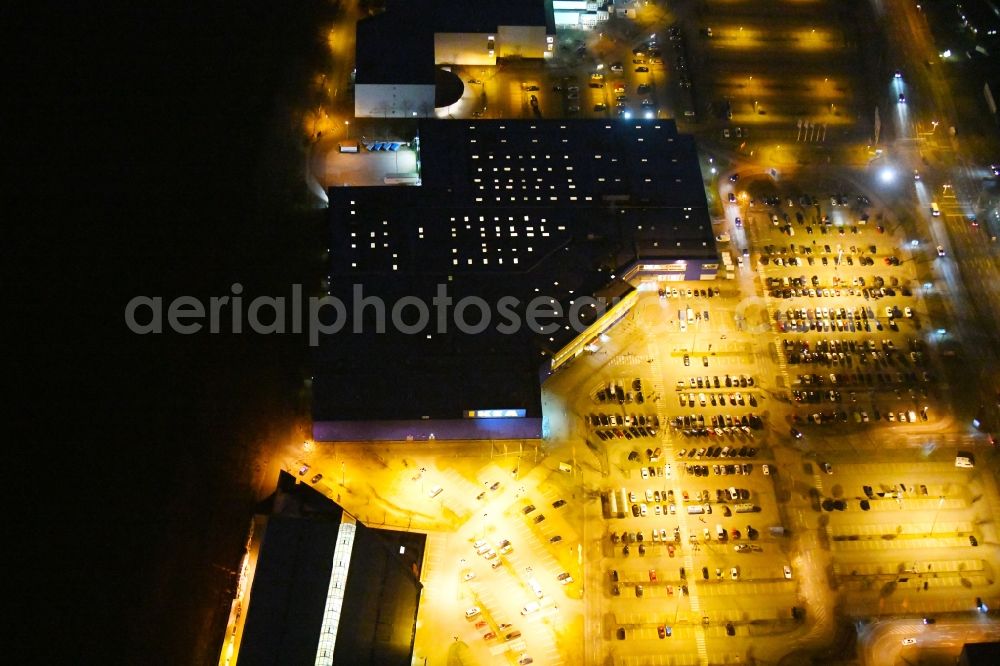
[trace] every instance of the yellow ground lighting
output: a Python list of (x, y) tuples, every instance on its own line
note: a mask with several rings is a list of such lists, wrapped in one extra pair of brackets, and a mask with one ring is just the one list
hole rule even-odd
[(747, 97), (756, 98), (760, 98), (770, 94), (767, 80), (757, 76), (750, 75), (742, 79), (743, 92)]
[(722, 46), (737, 48), (759, 48), (764, 46), (763, 38), (764, 34), (761, 30), (744, 26), (729, 26), (721, 28), (714, 33), (719, 36), (712, 41)]
[(810, 92), (815, 96), (830, 100), (846, 98), (846, 93), (843, 88), (838, 86), (838, 82), (834, 79), (828, 77), (809, 79), (808, 84)]
[(827, 50), (832, 48), (832, 36), (828, 31), (814, 29), (792, 32), (792, 38), (800, 49), (813, 51)]

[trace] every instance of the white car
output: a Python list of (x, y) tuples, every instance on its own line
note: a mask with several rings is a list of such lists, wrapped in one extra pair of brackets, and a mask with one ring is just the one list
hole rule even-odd
[(732, 567), (730, 572), (732, 581), (733, 580), (737, 580), (739, 576), (738, 568), (736, 567)]
[(535, 602), (530, 602), (524, 606), (521, 610), (521, 615), (528, 615), (538, 611), (541, 607), (539, 603)]
[(481, 613), (481, 609), (475, 606), (467, 609), (465, 613), (467, 618), (473, 618)]
[(648, 508), (646, 504), (642, 503), (640, 506), (640, 515), (644, 517), (647, 516), (648, 512)]
[(488, 542), (484, 540), (478, 540), (473, 544), (474, 550), (475, 548), (478, 552), (484, 546), (488, 545)]
[(649, 478), (649, 475), (647, 467), (643, 466), (641, 469), (641, 476), (644, 480)]
[(902, 640), (902, 645), (907, 646), (916, 644), (916, 639), (912, 638), (906, 638)]
[(645, 491), (645, 496), (646, 502), (653, 502), (654, 497), (653, 492), (652, 490), (647, 488)]
[(783, 568), (783, 572), (785, 580), (786, 579), (791, 579), (792, 577), (792, 571), (790, 567), (791, 566), (785, 565)]
[(763, 473), (766, 477), (770, 475), (770, 468), (768, 464), (763, 464), (762, 467)]
[(475, 573), (471, 571), (469, 571), (464, 575), (463, 579), (466, 581), (473, 580), (471, 579), (475, 578)]
[(913, 316), (913, 312), (911, 307), (906, 307), (904, 310), (904, 314), (906, 318), (912, 318)]

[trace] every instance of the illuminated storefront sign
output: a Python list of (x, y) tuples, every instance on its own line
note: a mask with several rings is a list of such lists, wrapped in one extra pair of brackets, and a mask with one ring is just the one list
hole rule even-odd
[(465, 414), (465, 418), (522, 418), (526, 417), (526, 409), (486, 409), (484, 410), (468, 410)]

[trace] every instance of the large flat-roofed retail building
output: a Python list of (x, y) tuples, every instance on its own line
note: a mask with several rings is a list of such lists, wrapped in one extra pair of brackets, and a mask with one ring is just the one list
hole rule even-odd
[[(419, 123), (420, 187), (351, 187), (330, 189), (330, 295), (345, 303), (346, 323), (340, 331), (321, 339), (313, 384), (314, 438), (321, 441), (398, 439), (525, 439), (544, 435), (539, 386), (554, 369), (585, 347), (585, 342), (619, 319), (644, 281), (713, 279), (717, 274), (718, 258), (693, 137), (679, 134), (672, 120), (447, 121), (427, 120)], [(527, 326), (529, 310), (556, 308), (543, 330)], [(587, 300), (596, 295), (609, 295), (608, 308)], [(511, 312), (523, 325), (507, 326)]]

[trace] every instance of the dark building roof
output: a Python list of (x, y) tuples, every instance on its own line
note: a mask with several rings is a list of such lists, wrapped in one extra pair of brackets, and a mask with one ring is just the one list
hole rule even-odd
[[(466, 0), (459, 2), (452, 0), (431, 0), (419, 3), (422, 11), (428, 11), (434, 16), (433, 31), (441, 33), (496, 33), (500, 26), (545, 26), (547, 34), (555, 34), (554, 14), (551, 0), (505, 0), (501, 3), (494, 0)], [(406, 0), (400, 0), (411, 6), (415, 4)]]
[(315, 517), (311, 519), (274, 515), (269, 521), (255, 572), (239, 654), (239, 663), (246, 666), (314, 663), (339, 523), (339, 516)]
[[(244, 665), (315, 665), (340, 528), (345, 514), (336, 503), (282, 471), (277, 491), (258, 508), (269, 516), (259, 549), (237, 661)], [(398, 536), (382, 537), (378, 531), (357, 523), (333, 658), (333, 664), (409, 664), (421, 585), (411, 562), (405, 562), (398, 556)], [(419, 542), (414, 550), (423, 553), (420, 535), (405, 534), (407, 542)]]
[(1000, 642), (987, 642), (983, 643), (965, 643), (960, 654), (958, 663), (962, 666), (994, 666), (1000, 662)]
[[(376, 334), (372, 307), (361, 321), (366, 335), (343, 333), (323, 338), (314, 379), (314, 417), (316, 421), (454, 419), (473, 409), (523, 409), (527, 417), (541, 417), (539, 369), (550, 355), (579, 333), (560, 317), (558, 330), (541, 334), (522, 328), (512, 335), (497, 332), (500, 298), (518, 298), (517, 314), (536, 296), (554, 300), (566, 312), (615, 281), (615, 275), (639, 258), (713, 260), (717, 255), (693, 137), (678, 134), (672, 121), (651, 120), (453, 121), (425, 120), (418, 125), (422, 186), (409, 188), (365, 187), (331, 188), (331, 293), (345, 302), (351, 317), (354, 285), (361, 284), (365, 296), (377, 294), (385, 300), (388, 321), (393, 303), (413, 295), (429, 305), (442, 284), (455, 304), (468, 295), (483, 298), (491, 307), (491, 325), (477, 335), (459, 332), (454, 325), (439, 333), (435, 308), (420, 335), (401, 334), (387, 323), (385, 334)], [(589, 325), (599, 313), (596, 307), (584, 307), (582, 321)], [(465, 321), (478, 322), (478, 315), (468, 314)], [(632, 288), (620, 284), (621, 294)]]
[(387, 12), (358, 21), (356, 29), (356, 84), (414, 84), (435, 85), (434, 37), (418, 26), (409, 25), (393, 12)]
[(546, 26), (546, 34), (556, 35), (551, 0), (465, 0), (458, 2), (451, 0), (389, 0), (383, 13), (363, 19), (357, 23), (356, 40), (356, 84), (434, 84), (434, 33), (497, 33), (499, 26)]

